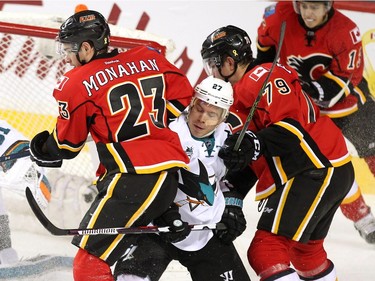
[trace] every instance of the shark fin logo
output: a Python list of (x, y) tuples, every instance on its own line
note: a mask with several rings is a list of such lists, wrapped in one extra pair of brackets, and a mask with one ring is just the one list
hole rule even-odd
[(214, 187), (210, 184), (208, 174), (206, 169), (203, 163), (198, 159), (199, 163), (199, 174), (192, 173), (184, 169), (180, 169), (183, 182), (183, 184), (179, 184), (179, 188), (185, 193), (189, 196), (197, 199), (197, 200), (206, 202), (210, 206), (212, 206), (214, 199)]

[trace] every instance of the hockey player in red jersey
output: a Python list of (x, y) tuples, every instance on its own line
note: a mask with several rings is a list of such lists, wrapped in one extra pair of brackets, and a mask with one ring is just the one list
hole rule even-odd
[[(182, 167), (186, 167), (189, 160), (182, 148), (177, 134), (169, 129), (167, 125), (168, 117), (176, 116), (189, 104), (193, 90), (186, 76), (158, 52), (147, 47), (137, 47), (125, 52), (119, 53), (117, 49), (109, 52), (110, 30), (105, 18), (98, 11), (86, 10), (77, 13), (68, 18), (61, 26), (57, 39), (67, 62), (76, 67), (66, 73), (55, 87), (53, 95), (58, 104), (59, 112), (55, 128), (51, 133), (44, 131), (36, 135), (30, 143), (31, 157), (39, 166), (61, 167), (63, 159), (75, 158), (82, 149), (89, 133), (96, 144), (101, 166), (97, 183), (98, 194), (80, 224), (80, 228), (124, 227), (148, 225), (154, 218), (167, 214), (167, 222), (171, 227), (171, 231), (181, 234), (181, 240), (190, 232), (190, 228), (181, 219), (179, 213), (169, 207), (177, 193), (177, 170)], [(132, 244), (138, 235), (94, 235), (74, 237), (72, 243), (79, 248), (73, 264), (73, 273), (75, 281), (106, 280), (113, 280), (110, 267), (120, 258), (124, 250)]]
[(333, 216), (354, 182), (354, 171), (344, 138), (339, 128), (326, 116), (320, 116), (318, 108), (302, 89), (296, 72), (290, 68), (277, 63), (270, 75), (263, 92), (260, 92), (270, 71), (271, 63), (259, 64), (252, 58), (251, 41), (246, 32), (236, 26), (226, 26), (212, 32), (203, 43), (201, 52), (207, 73), (231, 82), (234, 87), (234, 101), (232, 112), (237, 116), (248, 114), (258, 94), (262, 95), (249, 127), (237, 151), (233, 149), (240, 133), (228, 137), (219, 154), (230, 171), (243, 169), (249, 164), (259, 179), (256, 185), (256, 200), (263, 200), (263, 211), (259, 219), (255, 235), (248, 250), (249, 263), (262, 281), (283, 280), (336, 280), (334, 265), (328, 258), (324, 246), (324, 240), (329, 230)]
[[(280, 55), (280, 62), (293, 68), (297, 71), (302, 82), (303, 89), (315, 102), (320, 108), (321, 114), (329, 116), (342, 131), (344, 135), (354, 146), (358, 155), (366, 161), (371, 172), (375, 176), (375, 125), (370, 119), (375, 113), (375, 103), (368, 89), (367, 82), (363, 76), (364, 66), (361, 38), (359, 29), (355, 23), (332, 6), (334, 1), (289, 1), (283, 1), (267, 8), (265, 12), (263, 21), (258, 29), (257, 58), (260, 62), (268, 62), (273, 60), (279, 39), (280, 26), (282, 21), (286, 21), (286, 29), (285, 38)], [(375, 219), (369, 207), (365, 202), (357, 183), (355, 183), (340, 207), (344, 215), (354, 222), (354, 226), (368, 243), (375, 243)]]
[[(186, 112), (170, 123), (170, 128), (179, 134), (182, 145), (190, 159), (188, 171), (181, 169), (179, 173), (179, 188), (175, 200), (183, 220), (192, 224), (214, 224), (220, 221), (228, 227), (224, 230), (206, 231), (192, 231), (184, 240), (174, 243), (168, 233), (163, 235), (145, 235), (138, 239), (138, 244), (127, 250), (127, 254), (116, 264), (115, 273), (118, 281), (158, 281), (172, 260), (176, 260), (189, 271), (191, 280), (199, 281), (203, 280), (216, 281), (229, 280), (250, 281), (248, 274), (232, 241), (242, 234), (246, 227), (246, 222), (242, 209), (242, 198), (241, 189), (248, 189), (247, 185), (254, 184), (242, 179), (241, 174), (227, 176), (225, 182), (221, 181), (226, 172), (226, 168), (222, 160), (218, 156), (219, 150), (230, 132), (228, 124), (224, 122), (229, 114), (229, 109), (233, 102), (233, 90), (231, 84), (220, 79), (211, 76), (206, 78), (196, 87), (194, 96)], [(252, 172), (248, 168), (246, 172)]]

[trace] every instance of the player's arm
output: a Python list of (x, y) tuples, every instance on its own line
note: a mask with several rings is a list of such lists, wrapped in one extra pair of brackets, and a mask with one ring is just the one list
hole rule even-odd
[(54, 167), (56, 168), (61, 167), (63, 159), (71, 159), (78, 155), (85, 143), (85, 140), (77, 145), (73, 145), (67, 141), (63, 142), (58, 141), (55, 129), (51, 134), (47, 131), (43, 131), (34, 136), (30, 143), (31, 160), (37, 163), (38, 166), (45, 167)]
[(167, 115), (168, 123), (176, 118), (185, 110), (187, 106), (185, 104), (187, 103), (183, 100), (169, 100), (171, 101), (167, 101)]
[(62, 95), (55, 97), (59, 104), (59, 115), (56, 124), (55, 129), (50, 133), (47, 131), (40, 132), (32, 139), (30, 145), (31, 159), (36, 162), (39, 166), (52, 167), (61, 167), (63, 159), (71, 159), (77, 156), (84, 146), (88, 134), (88, 130), (90, 122), (95, 122), (94, 118), (86, 118), (87, 109), (85, 103), (75, 107), (72, 102), (63, 99)]
[(222, 230), (216, 230), (215, 233), (224, 243), (229, 244), (244, 232), (246, 228), (246, 220), (243, 211), (243, 201), (248, 192), (254, 185), (257, 180), (257, 178), (248, 165), (243, 170), (237, 171), (233, 171), (229, 170), (224, 180), (220, 181), (220, 185), (225, 199), (225, 208), (220, 222), (226, 224), (226, 229)]
[(281, 24), (280, 18), (279, 5), (274, 4), (265, 8), (262, 21), (260, 25), (257, 30), (257, 41), (256, 39), (257, 55), (256, 60), (257, 64), (260, 64), (269, 62), (273, 62), (276, 54), (276, 46), (278, 42), (277, 38)]
[(330, 108), (350, 94), (353, 93), (354, 89), (351, 79), (352, 75), (348, 77), (341, 77), (333, 74), (332, 72), (328, 71), (317, 80), (313, 80), (309, 82), (301, 80), (301, 84), (303, 89), (314, 101), (318, 105), (323, 108)]
[(193, 89), (189, 81), (186, 76), (181, 73), (175, 72), (170, 72), (165, 74), (166, 88), (168, 95), (166, 98), (167, 100), (167, 112), (168, 120), (171, 120), (179, 116), (186, 108), (189, 104), (191, 100), (193, 93)]
[(316, 143), (304, 129), (298, 121), (290, 118), (286, 118), (267, 127), (255, 133), (251, 131), (246, 132), (238, 150), (234, 152), (233, 148), (238, 138), (239, 133), (237, 133), (227, 139), (224, 147), (220, 150), (219, 155), (224, 161), (225, 165), (230, 169), (236, 171), (244, 169), (250, 163), (259, 159), (262, 155), (266, 157), (267, 161), (278, 162), (278, 165), (282, 166), (287, 179), (292, 178), (295, 174), (307, 169), (316, 169), (316, 163), (321, 163), (322, 167), (327, 167), (331, 165), (327, 158), (326, 158), (317, 147)]
[[(353, 26), (337, 33), (340, 38), (331, 38), (330, 42), (333, 56), (329, 69), (320, 77), (312, 81), (302, 81), (303, 90), (310, 95), (318, 105), (324, 108), (329, 108), (333, 106), (337, 103), (345, 99), (346, 96), (353, 94), (357, 96), (360, 100), (364, 100), (363, 91), (365, 96), (369, 91), (367, 87), (362, 83), (363, 79), (364, 63), (362, 45), (359, 30), (354, 24)], [(355, 89), (360, 83), (361, 85), (361, 89)]]
[(276, 50), (275, 46), (262, 46), (257, 40), (257, 51), (256, 64), (260, 64), (269, 62), (273, 62), (274, 59), (276, 54)]
[(30, 143), (30, 148), (31, 160), (35, 162), (38, 166), (43, 167), (47, 167), (56, 168), (61, 167), (62, 163), (62, 157), (58, 148), (57, 150), (55, 145), (53, 137), (47, 130), (41, 132), (34, 136)]
[(227, 182), (231, 189), (235, 190), (244, 198), (255, 184), (258, 179), (255, 174), (250, 167), (251, 166), (246, 166), (243, 170), (237, 171), (231, 171), (229, 170), (225, 178)]

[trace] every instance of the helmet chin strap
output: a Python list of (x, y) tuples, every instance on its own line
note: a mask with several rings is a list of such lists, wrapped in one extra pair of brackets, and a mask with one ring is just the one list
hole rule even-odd
[(78, 61), (82, 66), (86, 64), (87, 62), (85, 60), (81, 60), (78, 53), (76, 53), (76, 57)]
[(82, 66), (89, 62), (96, 57), (99, 53), (99, 52), (95, 50), (95, 52), (91, 59), (87, 60), (89, 61), (83, 60), (81, 60), (79, 56), (79, 54), (77, 51), (76, 56), (76, 57), (78, 61)]
[(229, 82), (229, 78), (231, 77), (236, 73), (238, 66), (237, 62), (235, 62), (235, 68), (233, 72), (231, 72), (233, 73), (227, 76), (224, 76), (221, 71), (221, 67), (218, 69), (220, 76), (223, 77), (225, 82)]

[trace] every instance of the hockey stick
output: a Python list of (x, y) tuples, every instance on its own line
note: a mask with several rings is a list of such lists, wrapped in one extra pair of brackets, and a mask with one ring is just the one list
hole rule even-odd
[(277, 47), (277, 51), (274, 60), (267, 76), (251, 108), (246, 120), (237, 140), (234, 147), (234, 151), (237, 151), (239, 148), (244, 136), (251, 121), (253, 117), (255, 111), (261, 98), (267, 84), (275, 66), (276, 65), (279, 58), (284, 38), (286, 26), (286, 22), (284, 20), (281, 25), (279, 42)]
[(30, 151), (28, 150), (23, 150), (25, 151), (20, 151), (16, 153), (13, 153), (8, 155), (4, 155), (0, 157), (0, 163), (3, 162), (9, 161), (11, 160), (15, 160), (20, 158), (24, 158), (30, 156)]
[[(56, 226), (46, 217), (36, 201), (29, 187), (26, 187), (26, 191), (25, 191), (27, 200), (32, 210), (37, 218), (44, 227), (52, 234), (56, 236), (83, 235), (99, 235), (103, 234), (107, 235), (128, 234), (142, 234), (151, 233), (170, 232), (169, 227), (146, 226), (125, 228), (127, 227), (100, 228), (90, 229), (63, 229)], [(226, 229), (226, 226), (222, 223), (215, 224), (190, 225), (192, 231), (209, 230), (215, 230), (213, 229), (221, 230)]]
[(348, 89), (348, 86), (351, 81), (351, 80), (353, 76), (354, 72), (351, 72), (351, 73), (348, 79), (345, 84), (345, 88), (344, 86), (337, 95), (333, 98), (329, 102), (327, 107), (329, 108), (336, 104), (344, 94), (346, 89)]

